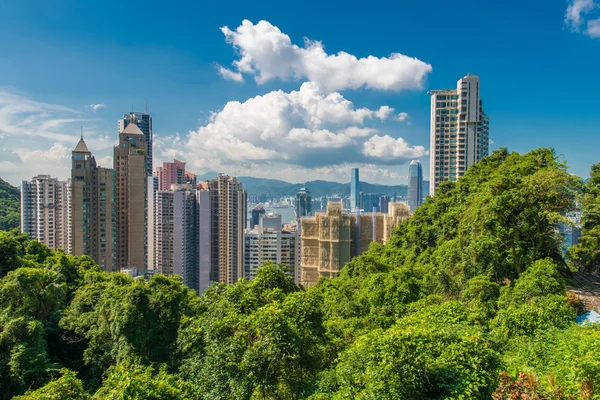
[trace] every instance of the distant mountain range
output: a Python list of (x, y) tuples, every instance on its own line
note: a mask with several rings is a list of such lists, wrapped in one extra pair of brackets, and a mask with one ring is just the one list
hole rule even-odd
[[(270, 197), (278, 197), (293, 196), (305, 185), (300, 183), (294, 184), (285, 181), (242, 176), (236, 178), (242, 183), (245, 190), (252, 195), (266, 195)], [(305, 182), (306, 186), (310, 191), (313, 198), (336, 195), (347, 197), (350, 195), (350, 183), (342, 183), (319, 180)], [(407, 185), (382, 185), (360, 182), (360, 190), (364, 193), (377, 193), (381, 195), (386, 195), (391, 197), (395, 195), (405, 197), (407, 196), (408, 189)], [(196, 177), (199, 180), (207, 180), (214, 179), (218, 174), (212, 171)], [(424, 182), (425, 189), (425, 193), (428, 194), (428, 182)]]

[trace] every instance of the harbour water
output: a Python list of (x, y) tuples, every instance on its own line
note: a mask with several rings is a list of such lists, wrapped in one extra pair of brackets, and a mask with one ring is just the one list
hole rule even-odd
[[(264, 206), (266, 213), (267, 214), (271, 213), (276, 214), (280, 214), (282, 217), (282, 223), (287, 224), (291, 223), (295, 218), (295, 211), (293, 207), (289, 206), (278, 206), (274, 207)], [(248, 220), (251, 220), (251, 213), (252, 209), (257, 205), (255, 204), (248, 204)]]

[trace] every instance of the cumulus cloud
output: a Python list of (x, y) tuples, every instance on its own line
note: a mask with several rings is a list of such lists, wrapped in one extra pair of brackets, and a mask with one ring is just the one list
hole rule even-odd
[(88, 106), (93, 112), (96, 112), (98, 109), (105, 108), (108, 106), (106, 104), (99, 103), (97, 104), (92, 104)]
[(227, 42), (232, 44), (241, 58), (233, 62), (235, 72), (224, 68), (218, 72), (229, 80), (237, 71), (236, 79), (241, 80), (241, 73), (253, 76), (256, 82), (261, 84), (273, 79), (296, 79), (314, 81), (325, 91), (333, 91), (365, 87), (373, 89), (397, 91), (415, 89), (422, 89), (426, 76), (432, 69), (431, 65), (415, 58), (395, 52), (388, 57), (369, 56), (365, 58), (358, 58), (351, 54), (341, 51), (336, 54), (328, 54), (320, 41), (306, 39), (303, 48), (292, 43), (290, 37), (268, 21), (259, 21), (256, 25), (245, 19), (240, 26), (233, 30), (225, 26), (221, 28)]
[(218, 71), (219, 75), (225, 79), (230, 80), (232, 80), (236, 82), (243, 82), (243, 77), (241, 73), (232, 71), (232, 70), (222, 67), (223, 66), (218, 66)]
[(580, 32), (592, 38), (596, 38), (600, 37), (600, 19), (590, 19), (593, 13), (600, 8), (599, 4), (593, 0), (570, 0), (565, 15), (565, 23), (573, 32)]
[(394, 159), (380, 157), (376, 151), (366, 152), (362, 150), (365, 142), (379, 131), (363, 124), (374, 119), (392, 119), (394, 112), (392, 107), (382, 106), (377, 109), (355, 108), (353, 103), (336, 92), (324, 95), (315, 82), (306, 82), (296, 91), (289, 92), (275, 91), (248, 99), (244, 102), (230, 101), (222, 109), (211, 115), (207, 124), (190, 133), (185, 143), (174, 145), (172, 139), (165, 140), (158, 138), (155, 142), (155, 154), (169, 152), (170, 157), (174, 155), (186, 159), (199, 169), (209, 165), (229, 162), (238, 165), (282, 163), (309, 168), (353, 162), (400, 164), (422, 151), (420, 147), (412, 147), (404, 141), (406, 156), (397, 151)]
[(368, 141), (363, 144), (363, 153), (367, 156), (379, 159), (383, 161), (388, 161), (405, 160), (411, 158), (418, 158), (427, 155), (428, 151), (422, 146), (411, 146), (402, 138), (395, 139), (388, 135), (381, 136), (379, 135), (373, 135)]

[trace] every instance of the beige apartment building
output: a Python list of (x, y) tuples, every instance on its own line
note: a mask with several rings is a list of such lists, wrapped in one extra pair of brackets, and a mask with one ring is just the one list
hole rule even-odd
[(391, 236), (395, 227), (401, 222), (409, 218), (410, 214), (409, 207), (404, 203), (389, 203), (389, 213), (377, 213), (351, 214), (342, 212), (342, 202), (330, 202), (327, 206), (327, 212), (318, 212), (312, 217), (301, 218), (301, 284), (308, 287), (316, 284), (320, 277), (334, 277), (352, 258), (367, 250), (371, 242), (385, 243)]
[(210, 282), (236, 283), (243, 276), (244, 258), (244, 231), (246, 227), (247, 213), (247, 195), (242, 187), (242, 183), (235, 178), (220, 173), (217, 178), (208, 183), (210, 202), (210, 208), (211, 224), (210, 229), (211, 263)]
[(116, 180), (115, 191), (116, 221), (116, 245), (115, 249), (117, 270), (133, 268), (144, 271), (147, 267), (147, 204), (148, 200), (147, 169), (148, 158), (146, 137), (136, 124), (131, 121), (119, 134), (119, 144), (114, 147), (114, 168)]
[(115, 220), (114, 215), (115, 177), (113, 169), (99, 167), (82, 137), (72, 153), (71, 188), (72, 251), (73, 255), (89, 255), (104, 271), (115, 271)]

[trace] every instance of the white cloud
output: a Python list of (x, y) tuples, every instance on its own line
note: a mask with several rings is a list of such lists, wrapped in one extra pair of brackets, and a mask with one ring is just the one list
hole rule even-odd
[(96, 112), (98, 109), (105, 108), (108, 106), (106, 104), (99, 103), (97, 104), (92, 104), (88, 106), (93, 112)]
[(380, 159), (376, 152), (363, 152), (363, 143), (379, 130), (363, 126), (366, 122), (375, 118), (391, 119), (394, 110), (384, 105), (376, 110), (354, 107), (353, 103), (338, 93), (322, 94), (315, 82), (305, 82), (299, 90), (290, 92), (276, 91), (251, 98), (242, 103), (235, 101), (228, 102), (220, 111), (212, 114), (207, 124), (190, 133), (185, 143), (176, 144), (171, 138), (156, 138), (154, 154), (158, 157), (185, 159), (197, 169), (214, 169), (213, 165), (228, 165), (247, 166), (255, 164), (267, 165), (271, 163), (281, 163), (304, 167), (319, 167), (349, 162), (400, 164), (408, 158), (414, 158), (420, 147), (412, 147), (402, 140), (406, 147), (406, 159), (399, 152), (394, 160)]
[(592, 38), (596, 38), (600, 37), (600, 19), (589, 19), (590, 15), (596, 10), (600, 8), (599, 4), (592, 0), (570, 0), (565, 15), (565, 23), (573, 32), (582, 32), (586, 35)]
[(408, 122), (409, 114), (405, 112), (400, 112), (400, 113), (396, 115), (395, 119), (398, 121), (404, 122)]
[(385, 161), (405, 160), (409, 158), (418, 158), (428, 154), (428, 151), (422, 146), (411, 146), (402, 138), (395, 139), (388, 135), (381, 136), (379, 135), (373, 135), (368, 141), (363, 144), (363, 152), (365, 155)]
[(113, 158), (112, 156), (105, 156), (103, 157), (96, 157), (96, 161), (98, 166), (105, 168), (112, 168), (114, 167)]
[(589, 37), (594, 38), (600, 38), (600, 18), (592, 20), (588, 20), (587, 26), (586, 33)]
[(225, 68), (221, 66), (218, 66), (218, 71), (219, 75), (225, 79), (232, 80), (236, 82), (243, 82), (243, 77), (241, 73), (232, 71), (229, 69)]
[[(257, 83), (261, 84), (273, 79), (297, 79), (315, 81), (324, 91), (332, 91), (365, 87), (373, 89), (397, 91), (401, 90), (422, 89), (426, 75), (432, 71), (431, 65), (412, 57), (395, 52), (388, 57), (369, 56), (365, 58), (358, 58), (351, 54), (341, 51), (336, 54), (327, 54), (321, 42), (305, 39), (304, 48), (291, 43), (290, 37), (267, 21), (259, 21), (256, 25), (246, 19), (234, 31), (225, 26), (221, 28), (227, 42), (232, 44), (241, 57), (232, 63), (238, 73), (248, 74), (254, 77)], [(236, 73), (227, 69), (232, 74)]]
[(354, 126), (338, 130), (338, 133), (341, 133), (346, 135), (346, 136), (354, 138), (355, 137), (362, 137), (371, 136), (371, 135), (379, 132), (379, 130), (378, 129), (370, 128), (362, 128)]

